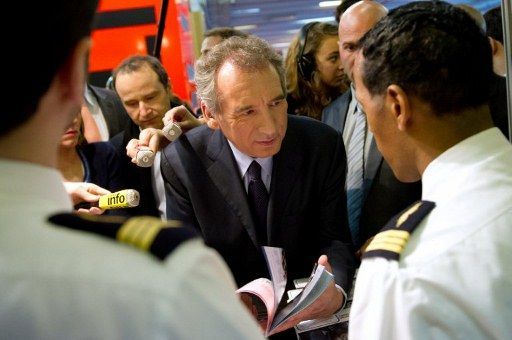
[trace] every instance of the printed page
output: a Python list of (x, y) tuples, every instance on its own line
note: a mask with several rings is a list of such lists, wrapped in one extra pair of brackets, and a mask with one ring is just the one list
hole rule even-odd
[(286, 263), (284, 252), (282, 248), (275, 247), (263, 246), (263, 252), (271, 275), (274, 291), (274, 295), (275, 299), (274, 301), (276, 309), (283, 296), (286, 289), (287, 280)]
[(303, 310), (320, 297), (334, 279), (332, 274), (327, 271), (324, 266), (318, 265), (311, 279), (300, 294), (288, 305), (279, 312), (274, 318), (271, 325), (269, 334), (273, 334), (272, 330), (287, 320), (287, 319)]
[(275, 305), (275, 298), (271, 281), (265, 278), (259, 278), (248, 283), (236, 291), (239, 294), (242, 301), (250, 311), (256, 319), (261, 328), (266, 332), (267, 332), (273, 319), (277, 305)]

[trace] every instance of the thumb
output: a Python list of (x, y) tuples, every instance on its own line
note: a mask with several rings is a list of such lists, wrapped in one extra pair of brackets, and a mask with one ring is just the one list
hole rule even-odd
[(323, 265), (328, 272), (332, 273), (332, 268), (329, 262), (328, 263), (328, 259), (327, 255), (321, 255), (318, 260), (318, 264)]

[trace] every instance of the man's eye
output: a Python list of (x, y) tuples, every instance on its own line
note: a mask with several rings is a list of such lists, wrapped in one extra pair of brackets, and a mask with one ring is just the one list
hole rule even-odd
[(268, 105), (271, 107), (275, 107), (281, 104), (282, 102), (283, 104), (284, 99), (280, 99), (278, 100), (273, 101)]

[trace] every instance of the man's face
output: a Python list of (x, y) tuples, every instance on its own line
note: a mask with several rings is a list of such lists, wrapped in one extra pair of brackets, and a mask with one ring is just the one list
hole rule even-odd
[(219, 44), (222, 40), (223, 39), (219, 36), (209, 36), (211, 37), (207, 37), (202, 41), (201, 50), (201, 55), (204, 55), (208, 53), (215, 45)]
[(118, 94), (124, 106), (134, 123), (143, 129), (150, 127), (160, 129), (163, 127), (162, 119), (164, 115), (170, 108), (170, 92), (168, 88), (164, 88), (163, 84), (159, 81), (158, 76), (149, 66), (145, 65), (138, 70), (128, 73), (121, 73), (117, 75), (115, 87)]
[(249, 156), (262, 158), (272, 156), (280, 150), (281, 144), (286, 132), (287, 124), (287, 103), (282, 89), (277, 71), (270, 64), (263, 69), (250, 72), (241, 70), (227, 61), (220, 69), (217, 76), (220, 109), (214, 116), (210, 118), (208, 123), (211, 128), (220, 128), (223, 133), (240, 151)]
[(356, 90), (356, 96), (358, 101), (366, 115), (369, 130), (372, 132), (379, 150), (392, 169), (395, 175), (400, 181), (407, 182), (411, 182), (419, 180), (419, 174), (415, 166), (415, 156), (411, 142), (407, 137), (406, 133), (398, 128), (397, 115), (393, 110), (394, 103), (387, 93), (380, 95), (376, 95), (372, 96), (362, 81), (362, 66), (364, 62), (364, 58), (361, 52), (357, 52), (353, 69), (354, 83)]
[(352, 69), (353, 69), (356, 50), (358, 42), (363, 35), (373, 27), (375, 23), (374, 20), (369, 20), (356, 15), (352, 16), (342, 16), (338, 29), (338, 37), (339, 53), (342, 66), (344, 72), (351, 81), (353, 81)]

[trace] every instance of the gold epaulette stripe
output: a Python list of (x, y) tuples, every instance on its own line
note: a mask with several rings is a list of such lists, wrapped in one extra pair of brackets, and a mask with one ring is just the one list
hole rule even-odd
[(370, 244), (366, 249), (366, 252), (374, 250), (386, 250), (398, 253), (402, 252), (409, 238), (409, 232), (402, 230), (387, 230), (376, 235)]
[(148, 250), (159, 232), (167, 224), (159, 219), (152, 217), (136, 217), (130, 219), (124, 223), (118, 231), (116, 237), (119, 241), (133, 245), (144, 250)]

